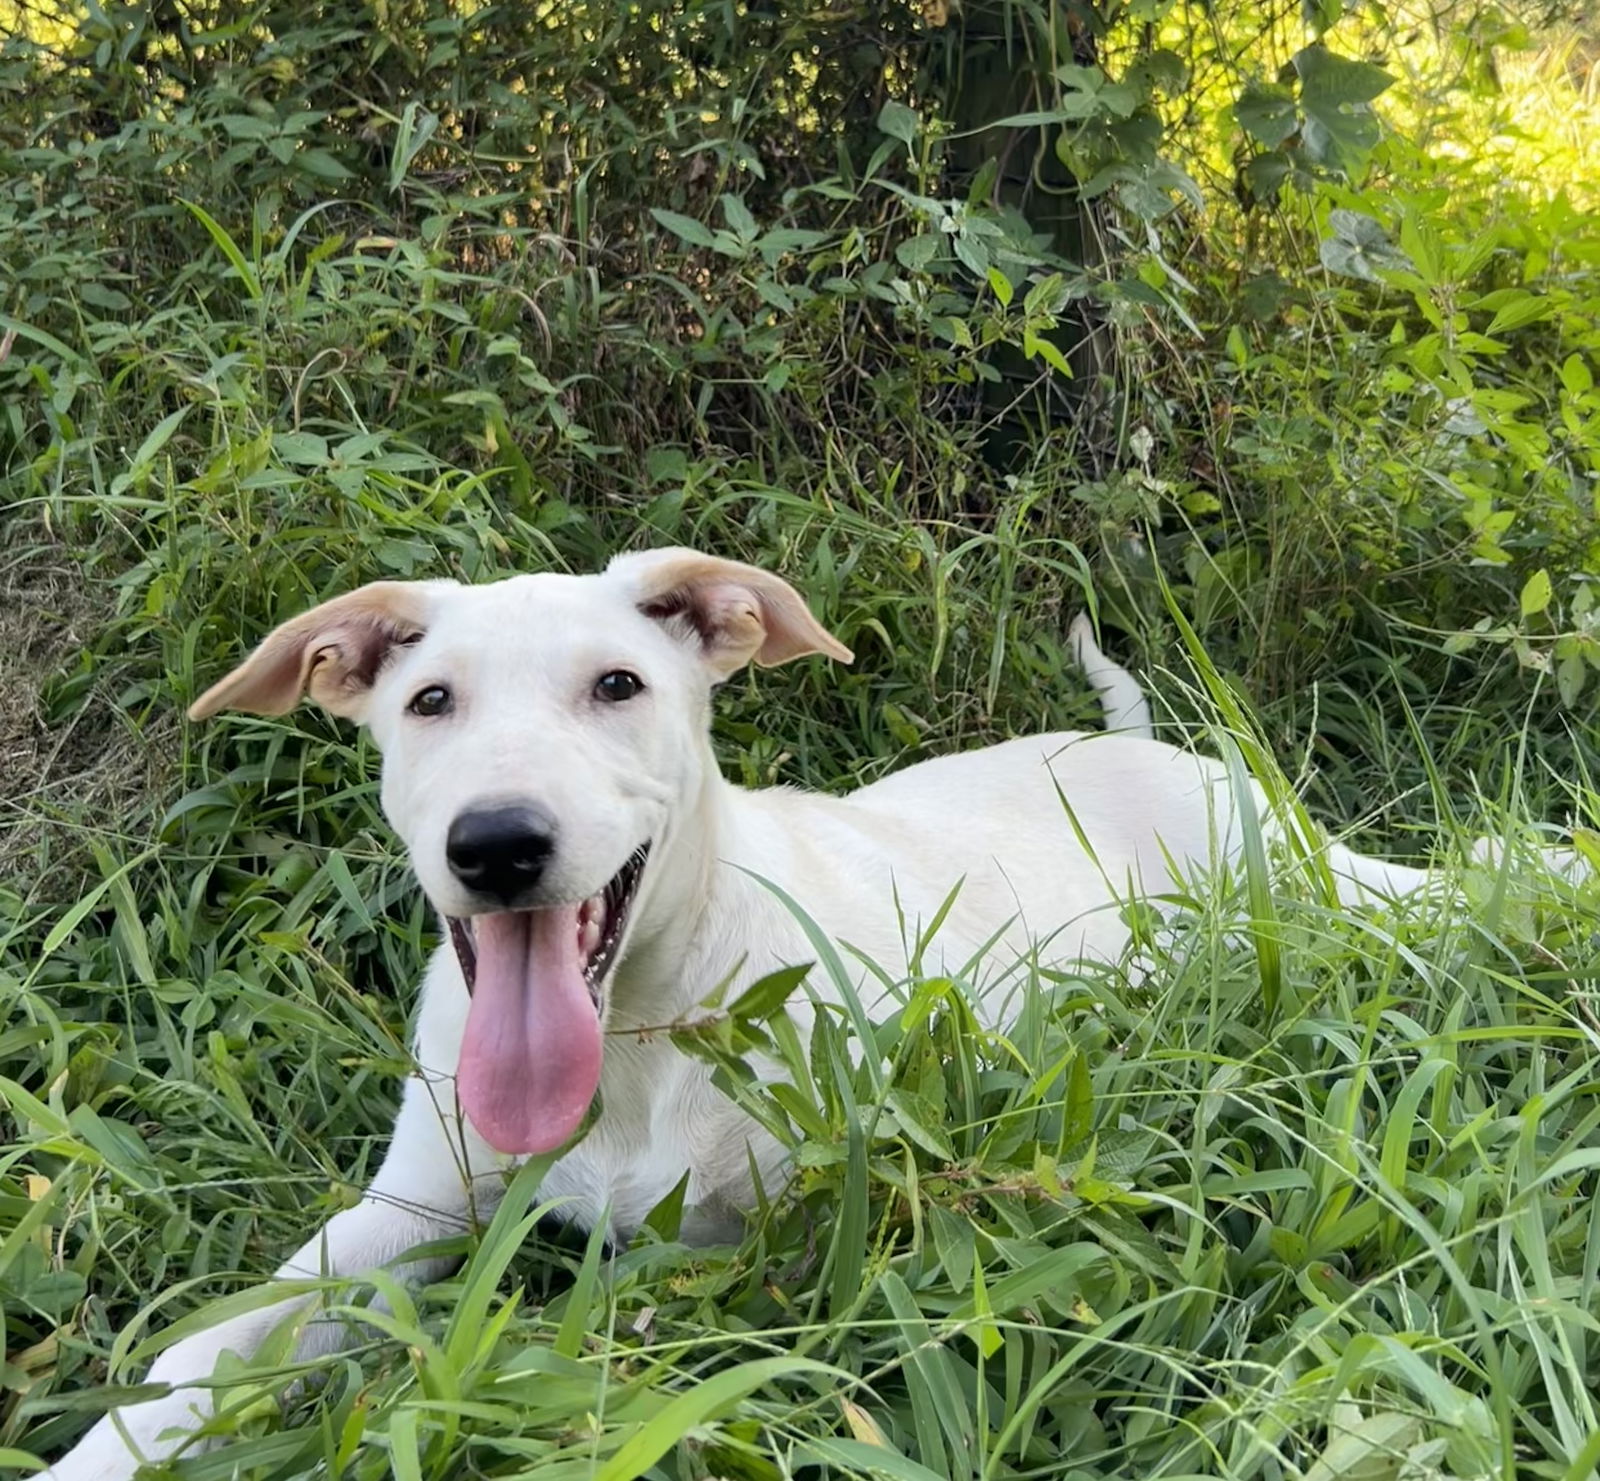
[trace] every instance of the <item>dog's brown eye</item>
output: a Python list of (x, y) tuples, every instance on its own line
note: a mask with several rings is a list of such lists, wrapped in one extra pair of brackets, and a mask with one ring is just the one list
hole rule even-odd
[(434, 685), (423, 689), (413, 696), (408, 706), (410, 713), (422, 717), (435, 717), (448, 712), (452, 707), (453, 703), (450, 691), (443, 686)]
[(625, 701), (634, 697), (645, 688), (643, 682), (637, 675), (625, 670), (607, 672), (597, 680), (594, 690), (596, 698), (613, 703)]

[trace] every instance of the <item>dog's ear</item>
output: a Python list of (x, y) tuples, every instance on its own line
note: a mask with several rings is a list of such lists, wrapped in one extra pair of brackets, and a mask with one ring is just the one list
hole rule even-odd
[(685, 548), (668, 548), (617, 556), (607, 568), (607, 576), (627, 583), (631, 599), (643, 614), (661, 621), (679, 621), (698, 640), (707, 663), (721, 679), (752, 661), (769, 667), (812, 654), (822, 654), (849, 664), (854, 655), (817, 621), (798, 592), (778, 577), (753, 566), (705, 555)]
[(451, 582), (405, 582), (379, 581), (329, 601), (280, 625), (236, 668), (189, 706), (190, 720), (202, 720), (227, 708), (272, 716), (288, 713), (308, 690), (313, 700), (337, 715), (360, 720), (371, 685), (388, 654), (396, 646), (416, 641), (425, 630), (430, 594)]

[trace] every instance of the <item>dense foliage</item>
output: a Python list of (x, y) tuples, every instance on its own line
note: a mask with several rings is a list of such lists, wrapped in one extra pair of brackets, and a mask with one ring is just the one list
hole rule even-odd
[[(1514, 833), (1591, 807), (1600, 642), (1600, 35), (1579, 11), (1180, 5), (1176, 0), (875, 4), (164, 0), (50, 9), (0, 0), (0, 479), (4, 483), (1, 905), (0, 1466), (57, 1453), (148, 1354), (144, 1337), (269, 1270), (375, 1166), (404, 1064), (408, 994), (434, 930), (377, 812), (371, 749), (322, 715), (184, 729), (180, 709), (273, 622), (361, 579), (595, 565), (620, 546), (681, 541), (773, 564), (801, 584), (858, 661), (735, 679), (716, 720), (730, 776), (840, 787), (952, 746), (1097, 716), (1064, 651), (1066, 617), (1091, 603), (1156, 691), (1169, 736), (1215, 747), (1225, 724), (1258, 770), (1284, 767), (1317, 816), (1395, 854), (1451, 853), (1460, 828)], [(790, 1094), (751, 1102), (797, 1145), (797, 1185), (728, 1250), (678, 1246), (670, 1214), (615, 1259), (520, 1238), (518, 1207), (470, 1244), (471, 1261), (279, 1410), (283, 1355), (234, 1373), (221, 1450), (178, 1467), (185, 1476), (1127, 1477), (1591, 1477), (1600, 1461), (1597, 897), (1528, 869), (1470, 874), (1466, 903), (1365, 920), (1340, 914), (1291, 871), (1245, 933), (1227, 880), (1117, 972), (1048, 974), (1006, 1042), (977, 1030), (957, 982), (926, 978), (891, 1023), (826, 1027)], [(685, 1047), (723, 1057), (768, 1030), (739, 1016)]]

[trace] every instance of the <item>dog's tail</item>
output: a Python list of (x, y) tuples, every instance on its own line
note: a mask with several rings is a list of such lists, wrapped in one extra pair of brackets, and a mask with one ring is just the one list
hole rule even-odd
[(1068, 631), (1069, 644), (1074, 657), (1102, 701), (1107, 730), (1150, 738), (1154, 735), (1153, 719), (1147, 698), (1139, 684), (1128, 671), (1108, 658), (1096, 643), (1092, 625), (1086, 613), (1080, 613), (1073, 620)]

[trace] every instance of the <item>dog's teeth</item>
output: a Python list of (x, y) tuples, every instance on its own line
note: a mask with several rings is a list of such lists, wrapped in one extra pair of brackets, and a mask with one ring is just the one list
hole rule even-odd
[(592, 958), (599, 946), (601, 939), (601, 926), (592, 916), (580, 924), (579, 935), (580, 949), (585, 958)]

